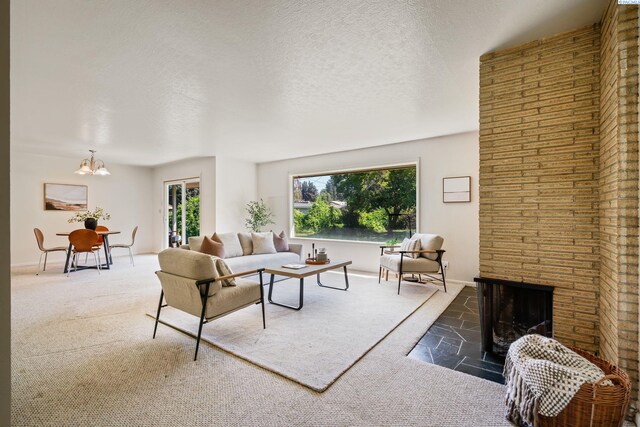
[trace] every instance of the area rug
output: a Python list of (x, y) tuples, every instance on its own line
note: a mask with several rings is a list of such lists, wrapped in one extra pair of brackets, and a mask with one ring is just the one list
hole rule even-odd
[[(303, 309), (296, 311), (266, 303), (266, 329), (262, 328), (260, 305), (249, 307), (204, 325), (202, 335), (202, 340), (255, 364), (319, 392), (324, 391), (355, 363), (437, 292), (443, 292), (441, 287), (429, 285), (402, 284), (401, 294), (397, 296), (397, 286), (394, 281), (380, 284), (370, 276), (350, 275), (350, 287), (348, 291), (343, 291), (318, 287), (313, 277), (307, 278), (305, 284)], [(197, 318), (168, 307), (162, 310), (161, 320), (181, 331), (190, 334), (197, 333)], [(285, 280), (274, 285), (273, 300), (297, 306), (299, 290), (298, 280)], [(329, 272), (322, 275), (323, 285), (344, 286), (344, 276), (340, 273)], [(176, 333), (159, 324), (158, 334)], [(461, 287), (455, 287), (448, 293), (458, 293)], [(155, 318), (155, 312), (149, 309), (148, 315)], [(433, 308), (439, 311), (445, 310), (444, 306)], [(208, 350), (201, 345), (200, 352)], [(265, 298), (268, 289), (265, 285)]]

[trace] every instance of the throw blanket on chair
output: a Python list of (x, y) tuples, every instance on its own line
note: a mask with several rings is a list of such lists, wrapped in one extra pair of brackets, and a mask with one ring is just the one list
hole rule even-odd
[(505, 362), (504, 375), (507, 382), (507, 418), (518, 425), (525, 426), (535, 426), (539, 424), (536, 419), (538, 415), (553, 417), (558, 415), (569, 403), (583, 383), (593, 383), (605, 376), (604, 372), (598, 367), (555, 340), (538, 335), (532, 334), (523, 336), (510, 346)]

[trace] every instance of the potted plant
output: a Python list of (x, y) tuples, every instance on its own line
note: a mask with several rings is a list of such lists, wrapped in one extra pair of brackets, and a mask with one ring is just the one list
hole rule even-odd
[(110, 214), (106, 213), (102, 208), (96, 207), (95, 211), (78, 212), (72, 217), (68, 221), (69, 223), (78, 222), (84, 222), (85, 228), (95, 230), (97, 226), (97, 222), (99, 219), (106, 220), (110, 220)]
[(246, 208), (247, 212), (247, 216), (245, 220), (245, 224), (248, 229), (254, 232), (259, 232), (264, 226), (275, 223), (273, 219), (273, 214), (269, 208), (261, 198), (259, 201), (251, 201), (248, 203)]

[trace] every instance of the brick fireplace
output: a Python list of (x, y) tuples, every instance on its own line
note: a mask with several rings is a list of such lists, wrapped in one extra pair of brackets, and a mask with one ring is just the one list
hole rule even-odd
[(554, 287), (553, 328), (555, 337), (564, 343), (596, 353), (629, 371), (637, 390), (638, 370), (638, 96), (638, 7), (620, 5), (611, 1), (600, 23), (502, 51), (485, 54), (480, 59), (480, 276)]

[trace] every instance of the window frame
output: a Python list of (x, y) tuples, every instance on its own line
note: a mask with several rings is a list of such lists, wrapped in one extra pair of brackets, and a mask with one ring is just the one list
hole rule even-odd
[(296, 178), (301, 178), (363, 172), (378, 170), (397, 169), (415, 167), (416, 171), (416, 212), (415, 229), (414, 234), (419, 232), (420, 228), (420, 164), (420, 157), (418, 159), (372, 166), (350, 167), (329, 170), (324, 170), (309, 172), (289, 173), (288, 178), (288, 205), (289, 235), (291, 239), (307, 241), (334, 242), (352, 244), (361, 244), (365, 245), (378, 246), (385, 242), (376, 242), (357, 240), (335, 239), (307, 237), (299, 237), (295, 235), (293, 198), (293, 180)]

